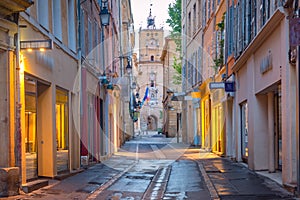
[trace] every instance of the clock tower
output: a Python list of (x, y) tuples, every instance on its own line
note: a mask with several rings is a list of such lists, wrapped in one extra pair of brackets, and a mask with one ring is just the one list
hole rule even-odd
[[(156, 29), (155, 20), (155, 16), (152, 16), (151, 7), (150, 12), (147, 18), (147, 29), (140, 28), (139, 33), (139, 41), (138, 58), (136, 80), (139, 87), (139, 92), (141, 100), (144, 103), (140, 110), (140, 128), (142, 132), (148, 131), (161, 131), (163, 124), (163, 106), (162, 102), (163, 92), (163, 66), (160, 57), (162, 53), (163, 48), (164, 36), (164, 32), (163, 28)], [(145, 99), (146, 95), (149, 97)]]

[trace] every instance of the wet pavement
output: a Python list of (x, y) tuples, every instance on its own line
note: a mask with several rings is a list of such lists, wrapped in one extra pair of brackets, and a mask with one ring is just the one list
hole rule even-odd
[(88, 199), (111, 200), (137, 200), (142, 199), (149, 200), (164, 199), (162, 200), (201, 199), (232, 199), (236, 200), (253, 199), (296, 199), (294, 196), (275, 182), (252, 171), (242, 164), (234, 162), (226, 158), (220, 157), (212, 153), (203, 150), (178, 143), (174, 139), (166, 138), (161, 135), (153, 134), (136, 136), (133, 140), (128, 142), (116, 153), (109, 159), (103, 162), (90, 167), (82, 172), (73, 176), (60, 181), (56, 180), (50, 180), (51, 185), (40, 189), (30, 193), (8, 198), (13, 199), (25, 200), (30, 199), (64, 199), (79, 200)]
[(214, 158), (212, 159), (208, 159), (204, 161), (200, 161), (203, 165), (206, 173), (209, 177), (215, 188), (218, 194), (220, 199), (273, 199), (271, 200), (280, 199), (297, 199), (290, 193), (275, 182), (265, 177), (263, 177), (250, 170), (243, 165), (239, 163), (233, 162), (225, 158)]

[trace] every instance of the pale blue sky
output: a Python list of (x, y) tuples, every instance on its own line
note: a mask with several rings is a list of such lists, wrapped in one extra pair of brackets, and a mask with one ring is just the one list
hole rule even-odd
[(174, 0), (131, 0), (132, 10), (134, 21), (134, 23), (135, 29), (139, 29), (142, 24), (142, 28), (146, 28), (147, 24), (147, 17), (149, 16), (150, 6), (151, 2), (152, 4), (152, 16), (156, 16), (155, 22), (156, 26), (157, 29), (162, 27), (163, 25), (165, 30), (170, 30), (170, 28), (166, 22), (165, 22), (168, 17), (169, 19), (168, 12), (168, 6), (169, 4), (174, 2)]

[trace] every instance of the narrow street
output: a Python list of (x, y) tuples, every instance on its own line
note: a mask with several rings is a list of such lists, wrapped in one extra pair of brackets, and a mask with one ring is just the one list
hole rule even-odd
[(149, 133), (149, 135), (136, 136), (133, 140), (129, 141), (115, 154), (109, 159), (99, 164), (92, 166), (78, 174), (60, 181), (56, 180), (50, 180), (50, 185), (26, 195), (21, 195), (8, 198), (21, 200), (32, 199), (72, 199), (76, 200), (87, 199), (112, 200), (165, 199), (163, 200), (179, 199), (263, 199), (296, 199), (284, 189), (269, 179), (262, 177), (251, 171), (241, 164), (233, 162), (225, 158), (218, 157), (217, 155), (203, 151), (198, 148), (189, 147), (155, 133)]

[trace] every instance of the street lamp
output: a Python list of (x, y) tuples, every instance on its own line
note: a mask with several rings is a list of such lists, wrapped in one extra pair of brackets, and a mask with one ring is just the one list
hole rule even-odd
[(102, 26), (106, 26), (109, 25), (110, 19), (110, 12), (108, 11), (107, 4), (107, 0), (102, 0), (102, 6), (101, 10), (99, 14), (100, 16), (101, 24)]
[(132, 66), (130, 64), (129, 58), (127, 61), (129, 61), (127, 63), (126, 70), (128, 75), (131, 75), (132, 71)]
[(101, 10), (99, 14), (102, 27), (101, 32), (101, 38), (102, 54), (102, 61), (103, 69), (103, 73), (105, 73), (105, 63), (104, 42), (104, 27), (109, 25), (110, 17), (110, 12), (108, 10), (107, 5), (107, 1), (109, 0), (102, 0), (101, 3), (102, 3), (101, 8)]
[(135, 115), (134, 105), (134, 101), (135, 95), (133, 93), (133, 89), (137, 88), (136, 87), (136, 82), (135, 84), (132, 80), (132, 66), (131, 66), (129, 58), (127, 58), (127, 62), (126, 71), (129, 76), (129, 91), (130, 97), (129, 95), (130, 100), (129, 105), (129, 112), (132, 119), (133, 124), (132, 122), (133, 139), (134, 137), (134, 122), (136, 121), (135, 118), (134, 113)]

